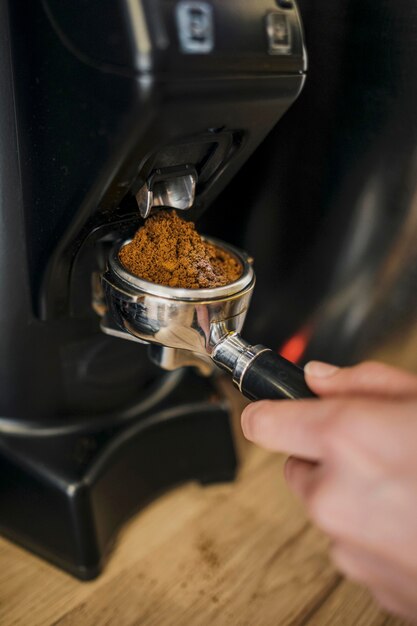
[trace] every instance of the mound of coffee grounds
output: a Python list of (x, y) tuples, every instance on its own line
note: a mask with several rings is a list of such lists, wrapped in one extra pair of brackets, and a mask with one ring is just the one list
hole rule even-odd
[(204, 241), (195, 229), (195, 225), (182, 219), (172, 210), (163, 210), (148, 218), (145, 223), (136, 233), (132, 241), (121, 249), (119, 255), (120, 261), (129, 272), (143, 279), (158, 284), (173, 287), (194, 289), (201, 288), (212, 288), (226, 285), (238, 279), (242, 272), (242, 267), (236, 259), (224, 250), (214, 245)]

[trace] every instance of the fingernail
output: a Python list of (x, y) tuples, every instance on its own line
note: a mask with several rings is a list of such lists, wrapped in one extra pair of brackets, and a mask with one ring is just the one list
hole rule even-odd
[(310, 376), (320, 378), (325, 378), (330, 377), (336, 374), (340, 369), (339, 367), (326, 363), (318, 361), (310, 361), (305, 365), (304, 370), (305, 373)]
[(241, 425), (243, 433), (246, 438), (250, 440), (251, 438), (252, 427), (252, 423), (253, 415), (257, 410), (252, 407), (255, 405), (251, 404), (246, 407), (242, 413), (241, 418)]
[(289, 482), (291, 478), (291, 472), (293, 465), (293, 457), (289, 456), (286, 460), (286, 461), (284, 465), (284, 477), (287, 482)]

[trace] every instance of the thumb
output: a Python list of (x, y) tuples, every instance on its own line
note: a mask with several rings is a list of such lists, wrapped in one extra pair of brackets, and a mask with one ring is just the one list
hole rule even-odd
[(368, 361), (352, 367), (341, 368), (325, 363), (317, 361), (312, 361), (306, 364), (304, 371), (307, 383), (314, 392), (321, 396), (329, 396), (353, 394), (358, 395), (375, 395), (389, 397), (397, 397), (417, 395), (417, 376), (403, 370), (377, 362)]

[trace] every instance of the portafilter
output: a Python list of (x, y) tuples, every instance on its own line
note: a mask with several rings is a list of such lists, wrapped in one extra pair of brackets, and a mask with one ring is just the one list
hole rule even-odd
[(263, 345), (251, 345), (240, 336), (255, 284), (255, 275), (251, 260), (246, 253), (213, 238), (205, 237), (205, 240), (225, 250), (236, 258), (243, 268), (239, 279), (228, 285), (213, 288), (191, 289), (163, 286), (141, 279), (127, 271), (119, 259), (120, 249), (130, 241), (115, 244), (110, 253), (107, 270), (102, 277), (102, 284), (108, 309), (102, 321), (102, 329), (106, 333), (136, 340), (150, 345), (150, 357), (164, 369), (172, 369), (186, 365), (196, 365), (204, 374), (213, 369), (213, 363), (231, 374), (234, 383), (245, 396), (252, 400), (288, 398), (294, 399), (313, 396), (305, 381), (303, 370)]

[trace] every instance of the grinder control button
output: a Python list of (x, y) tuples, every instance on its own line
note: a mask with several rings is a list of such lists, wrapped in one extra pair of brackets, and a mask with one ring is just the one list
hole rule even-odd
[(288, 16), (281, 12), (269, 12), (266, 17), (266, 29), (269, 46), (269, 53), (275, 55), (280, 55), (291, 54), (291, 49), (292, 45), (291, 38), (291, 29)]
[(178, 3), (176, 9), (176, 15), (178, 32), (181, 49), (184, 53), (191, 54), (208, 54), (213, 50), (214, 44), (214, 34), (213, 11), (212, 7), (208, 2), (198, 1), (184, 1)]
[(291, 0), (277, 0), (277, 4), (280, 8), (285, 9), (293, 9), (294, 7), (293, 1)]

